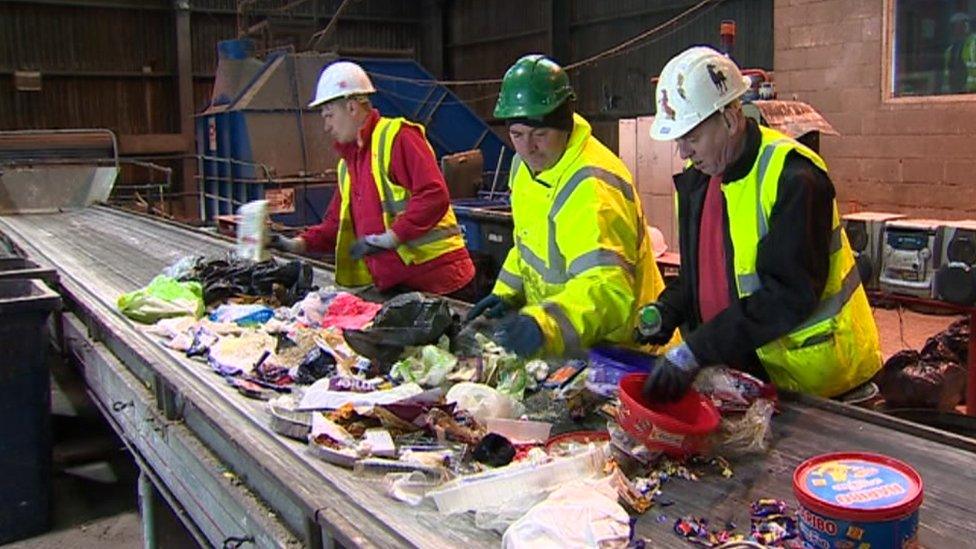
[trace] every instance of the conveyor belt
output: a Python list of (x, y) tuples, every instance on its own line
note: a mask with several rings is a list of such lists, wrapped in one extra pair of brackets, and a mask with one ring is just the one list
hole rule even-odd
[[(476, 530), (469, 516), (441, 517), (429, 502), (415, 509), (385, 497), (381, 485), (358, 478), (349, 471), (308, 458), (302, 445), (269, 432), (263, 407), (238, 395), (205, 367), (162, 348), (113, 310), (117, 294), (145, 285), (159, 270), (188, 253), (219, 253), (229, 246), (225, 241), (170, 224), (104, 208), (92, 208), (81, 212), (0, 218), (0, 229), (37, 260), (56, 266), (62, 274), (67, 301), (74, 304), (76, 313), (100, 324), (105, 343), (135, 372), (144, 367), (163, 377), (180, 396), (184, 422), (235, 471), (248, 473), (243, 482), (261, 496), (296, 533), (303, 527), (292, 515), (297, 511), (330, 529), (344, 544), (370, 543), (383, 546), (479, 547), (499, 544), (498, 534)], [(793, 501), (790, 475), (797, 464), (811, 455), (834, 451), (870, 451), (890, 455), (914, 465), (925, 481), (926, 496), (921, 515), (920, 539), (925, 547), (958, 547), (976, 544), (976, 516), (971, 509), (976, 485), (976, 442), (851, 407), (815, 399), (784, 403), (783, 412), (775, 418), (773, 446), (767, 454), (738, 461), (732, 479), (706, 478), (699, 482), (674, 481), (666, 485), (664, 499), (674, 500), (674, 506), (653, 508), (636, 523), (639, 535), (654, 538), (654, 546), (673, 547), (681, 545), (670, 529), (676, 517), (689, 514), (709, 517), (717, 525), (729, 520), (747, 526), (748, 503), (763, 496)], [(320, 285), (332, 279), (326, 270), (315, 271)]]

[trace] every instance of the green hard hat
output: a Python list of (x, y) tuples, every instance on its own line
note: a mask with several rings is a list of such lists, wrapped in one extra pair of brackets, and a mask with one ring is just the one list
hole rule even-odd
[(515, 118), (541, 118), (554, 110), (565, 101), (575, 97), (566, 72), (555, 62), (539, 54), (530, 54), (522, 57), (507, 71), (502, 81), (500, 95), (494, 110), (495, 117), (504, 119)]

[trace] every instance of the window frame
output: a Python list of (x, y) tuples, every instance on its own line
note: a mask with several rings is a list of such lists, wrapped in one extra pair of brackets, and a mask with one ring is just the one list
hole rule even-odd
[(966, 104), (976, 102), (976, 93), (960, 94), (917, 95), (898, 97), (894, 95), (895, 84), (894, 80), (895, 48), (895, 11), (898, 0), (883, 0), (882, 27), (882, 54), (881, 96), (883, 105), (951, 104), (961, 103)]

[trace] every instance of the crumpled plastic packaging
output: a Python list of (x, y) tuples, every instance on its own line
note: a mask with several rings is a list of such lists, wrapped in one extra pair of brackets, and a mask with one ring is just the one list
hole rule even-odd
[(159, 319), (182, 316), (192, 316), (197, 319), (204, 314), (205, 310), (202, 287), (198, 282), (179, 282), (169, 276), (159, 275), (152, 280), (146, 287), (120, 296), (117, 302), (117, 307), (125, 316), (136, 321), (148, 324), (156, 323)]
[(580, 547), (623, 548), (627, 547), (631, 531), (630, 518), (626, 511), (617, 501), (617, 493), (608, 477), (596, 482), (578, 482), (560, 488), (532, 508), (505, 531), (502, 540), (502, 547), (508, 549), (526, 549), (558, 547)]
[(266, 260), (271, 256), (265, 248), (265, 243), (267, 239), (268, 204), (267, 200), (256, 200), (242, 205), (237, 212), (240, 217), (237, 227), (237, 245), (235, 251), (239, 257), (252, 260), (257, 262)]
[(328, 309), (329, 305), (338, 293), (338, 291), (322, 289), (317, 291), (308, 293), (303, 299), (292, 306), (291, 312), (295, 319), (312, 327), (317, 327), (321, 325), (321, 321)]
[(390, 372), (392, 378), (404, 381), (414, 382), (426, 387), (433, 387), (441, 385), (447, 376), (455, 367), (458, 361), (454, 355), (435, 345), (427, 345), (415, 349), (406, 357), (394, 364)]
[(257, 304), (222, 304), (209, 315), (210, 320), (216, 322), (232, 322), (240, 326), (250, 326), (263, 324), (269, 320), (274, 316), (274, 310), (266, 306)]
[(712, 447), (714, 455), (739, 456), (758, 453), (764, 453), (768, 450), (771, 433), (771, 419), (775, 409), (774, 401), (766, 399), (756, 399), (740, 418), (723, 417)]
[(389, 496), (399, 501), (404, 502), (412, 506), (418, 506), (423, 500), (427, 490), (434, 487), (437, 483), (431, 481), (421, 471), (413, 471), (405, 473), (388, 473), (384, 478), (384, 482)]
[(485, 423), (489, 417), (511, 419), (521, 415), (523, 408), (521, 404), (509, 396), (500, 392), (489, 386), (482, 384), (470, 382), (462, 382), (456, 384), (449, 389), (445, 397), (446, 403), (457, 403), (458, 408), (469, 413), (480, 423)]
[(774, 386), (743, 372), (724, 366), (714, 366), (703, 369), (697, 377), (694, 383), (694, 388), (700, 393), (709, 397), (721, 413), (738, 412), (746, 411), (756, 400), (761, 398), (775, 401), (777, 397)]
[(198, 264), (205, 259), (200, 255), (189, 255), (181, 258), (164, 269), (161, 274), (175, 279), (180, 280), (191, 275)]
[(272, 353), (276, 346), (276, 340), (271, 336), (256, 331), (239, 337), (223, 337), (209, 348), (208, 362), (215, 371), (222, 375), (235, 375), (245, 372), (249, 372), (265, 351)]
[(479, 333), (473, 337), (482, 345), (483, 379), (486, 384), (494, 387), (501, 393), (508, 395), (517, 400), (522, 401), (525, 390), (534, 388), (537, 380), (526, 372), (526, 363), (516, 355), (509, 352), (485, 336)]

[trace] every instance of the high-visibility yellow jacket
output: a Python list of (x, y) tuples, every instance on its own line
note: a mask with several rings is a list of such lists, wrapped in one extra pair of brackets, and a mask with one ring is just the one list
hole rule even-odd
[[(389, 174), (394, 140), (403, 125), (407, 124), (418, 128), (424, 134), (424, 127), (402, 118), (391, 118), (381, 117), (372, 133), (370, 143), (371, 169), (381, 203), (385, 228), (389, 230), (397, 216), (405, 210), (411, 193), (392, 180)], [(345, 161), (340, 159), (338, 165), (338, 180), (341, 199), (336, 250), (336, 282), (343, 286), (358, 286), (372, 284), (372, 277), (363, 259), (355, 260), (348, 254), (356, 238), (350, 209), (351, 179)], [(464, 248), (464, 242), (452, 208), (449, 207), (442, 218), (431, 231), (416, 239), (402, 243), (395, 249), (406, 265), (424, 263), (447, 253)]]
[[(828, 277), (818, 305), (812, 315), (786, 335), (760, 347), (756, 353), (777, 387), (827, 396), (834, 396), (845, 392), (870, 379), (882, 365), (878, 333), (849, 243), (841, 224), (836, 202), (833, 208), (832, 231)], [(760, 289), (761, 282), (755, 267), (759, 241), (767, 233), (769, 219), (777, 197), (780, 180), (788, 152), (797, 151), (826, 173), (827, 167), (822, 158), (810, 149), (781, 133), (761, 126), (762, 139), (756, 163), (745, 179), (721, 185), (727, 206), (736, 286), (741, 299)]]
[[(943, 93), (969, 93), (976, 92), (976, 34), (969, 34), (960, 46), (950, 45), (945, 49), (943, 63)], [(955, 55), (958, 55), (961, 65), (959, 74), (954, 74)]]
[(575, 355), (598, 342), (628, 343), (632, 341), (638, 307), (653, 301), (665, 286), (654, 259), (639, 198), (627, 169), (619, 158), (591, 135), (591, 127), (582, 117), (574, 114), (574, 126), (563, 155), (553, 167), (534, 175), (516, 155), (509, 178), (514, 226), (514, 245), (504, 263), (493, 292), (509, 303), (525, 304), (520, 312), (530, 316), (538, 322), (545, 339), (543, 353), (548, 356)]

